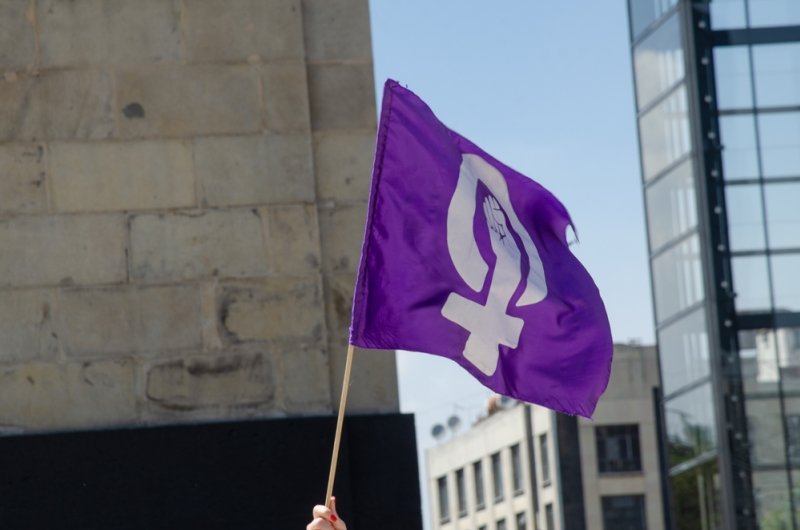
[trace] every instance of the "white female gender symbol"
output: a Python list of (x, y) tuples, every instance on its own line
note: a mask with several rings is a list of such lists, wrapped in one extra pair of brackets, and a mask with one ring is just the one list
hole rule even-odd
[[(505, 180), (500, 172), (477, 155), (463, 154), (458, 183), (448, 209), (447, 236), (448, 249), (456, 270), (470, 288), (478, 293), (483, 287), (489, 268), (479, 251), (473, 228), (477, 198), (476, 194), (478, 180), (486, 185), (491, 195), (485, 199), (483, 206), (492, 247), (496, 260), (486, 304), (480, 305), (452, 291), (442, 309), (443, 316), (470, 332), (463, 351), (463, 356), (487, 376), (496, 372), (500, 345), (516, 348), (524, 323), (522, 319), (508, 315), (507, 311), (511, 299), (523, 277), (521, 266), (521, 250), (528, 256), (529, 269), (524, 276), (526, 283), (525, 289), (516, 305), (518, 307), (538, 303), (546, 297), (547, 289), (542, 262), (530, 236), (520, 222), (511, 204)], [(521, 249), (509, 229), (514, 230), (522, 242)]]

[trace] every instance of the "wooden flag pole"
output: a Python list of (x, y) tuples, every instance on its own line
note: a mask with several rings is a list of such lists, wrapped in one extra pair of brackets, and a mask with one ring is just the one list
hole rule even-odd
[(342, 388), (335, 435), (329, 475), (326, 493), (325, 506), (330, 508), (331, 499), (333, 491), (334, 481), (337, 464), (344, 416), (350, 380), (354, 346), (350, 343), (348, 347)]

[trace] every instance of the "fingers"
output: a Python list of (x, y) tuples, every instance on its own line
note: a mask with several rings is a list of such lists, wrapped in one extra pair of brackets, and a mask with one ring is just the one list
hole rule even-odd
[(489, 230), (495, 233), (498, 233), (497, 222), (491, 207), (490, 196), (488, 196), (483, 203), (483, 207), (485, 216)]
[(489, 194), (488, 198), (490, 202), (490, 205), (493, 210), (500, 211), (501, 209), (499, 204), (495, 197)]
[(336, 498), (332, 496), (331, 499), (331, 508), (332, 512), (331, 521), (333, 521), (334, 530), (347, 530), (344, 522), (340, 519), (336, 510)]
[(333, 511), (327, 507), (322, 505), (316, 505), (313, 510), (313, 516), (316, 520), (316, 518), (322, 518), (326, 520), (332, 520)]
[(501, 244), (508, 245), (509, 241), (506, 241), (506, 237), (509, 235), (506, 228), (506, 222), (505, 215), (503, 211), (495, 197), (488, 195), (485, 199), (483, 203), (484, 212), (489, 230), (495, 234), (490, 234), (492, 237), (492, 244), (494, 245), (496, 236)]
[[(331, 508), (321, 505), (314, 506), (313, 513), (314, 520), (307, 528), (307, 530), (346, 530), (346, 526), (336, 513), (335, 498), (331, 497)], [(312, 526), (316, 524), (319, 526)]]
[(315, 518), (312, 522), (307, 525), (306, 530), (336, 530), (330, 522), (322, 518)]

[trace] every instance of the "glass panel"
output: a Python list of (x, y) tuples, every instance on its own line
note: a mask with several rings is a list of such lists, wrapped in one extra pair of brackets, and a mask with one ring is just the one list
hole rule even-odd
[[(800, 396), (787, 397), (787, 394), (800, 392), (800, 328), (781, 328), (776, 330), (776, 339), (778, 350), (778, 357), (784, 394), (784, 404), (787, 415), (794, 414), (800, 419)], [(796, 455), (794, 464), (800, 465), (800, 430), (795, 430), (795, 439), (789, 438), (790, 444), (794, 439), (794, 452), (789, 452)]]
[(655, 292), (657, 320), (661, 322), (680, 311), (702, 300), (704, 295), (699, 240), (698, 236), (694, 235), (687, 240), (680, 243), (654, 259), (652, 265)]
[(551, 481), (550, 474), (549, 449), (547, 433), (539, 435), (539, 440), (541, 464), (541, 472), (543, 485), (547, 485)]
[(791, 471), (792, 491), (792, 495), (794, 499), (795, 515), (795, 520), (800, 522), (800, 471)]
[(667, 395), (686, 385), (709, 375), (710, 371), (709, 358), (709, 349), (704, 308), (701, 307), (676, 322), (671, 324), (660, 331), (658, 336), (662, 379), (664, 392)]
[(697, 210), (694, 179), (691, 160), (687, 160), (646, 189), (646, 196), (649, 234), (651, 249), (655, 250), (672, 240), (692, 230), (697, 225)]
[(673, 519), (677, 530), (714, 530), (722, 527), (720, 507), (720, 484), (717, 461), (715, 460), (674, 476), (670, 479), (674, 505)]
[(601, 497), (601, 501), (603, 516), (603, 530), (623, 529), (628, 530), (646, 530), (645, 504), (643, 495), (617, 495), (613, 496), (605, 496)]
[(743, 28), (747, 25), (744, 0), (714, 0), (710, 5), (711, 22), (713, 29), (724, 29)]
[(750, 23), (751, 27), (786, 26), (800, 24), (800, 3), (796, 0), (749, 0), (749, 5)]
[(792, 529), (789, 495), (788, 475), (784, 469), (777, 471), (753, 471), (752, 478), (758, 524), (761, 529)]
[(493, 486), (494, 499), (496, 502), (503, 500), (504, 496), (501, 457), (502, 456), (498, 453), (491, 455)]
[(640, 43), (634, 50), (634, 66), (636, 81), (638, 108), (643, 108), (661, 94), (674, 85), (684, 77), (684, 62), (678, 14), (675, 14), (652, 34)]
[(616, 473), (642, 470), (642, 459), (639, 447), (639, 425), (607, 425), (600, 427), (595, 427), (595, 440), (597, 444), (597, 473)]
[(774, 332), (770, 328), (760, 330), (748, 330), (740, 331), (738, 335), (740, 363), (745, 394), (749, 395), (757, 393), (774, 393), (778, 391), (779, 372), (777, 362), (778, 357)]
[(518, 444), (511, 447), (512, 473), (512, 483), (513, 491), (515, 495), (519, 494), (523, 492), (523, 479), (521, 455), (520, 451), (520, 447)]
[(769, 234), (769, 243), (771, 248), (800, 248), (800, 182), (793, 183), (774, 183), (765, 186), (765, 190), (767, 210), (767, 219)]
[(771, 310), (769, 291), (769, 282), (767, 264), (767, 258), (763, 256), (747, 256), (745, 257), (734, 257), (732, 261), (733, 287), (736, 294), (735, 304), (738, 313), (767, 311)]
[[(790, 44), (781, 44), (759, 45), (753, 47), (753, 56), (757, 101), (759, 107), (800, 105), (800, 43), (792, 43)], [(799, 7), (800, 2), (794, 0)]]
[(679, 396), (665, 401), (665, 411), (669, 450), (670, 466), (674, 466), (716, 448), (716, 433), (714, 419), (713, 401), (710, 382), (699, 387)]
[(631, 23), (631, 28), (634, 38), (637, 36), (653, 22), (664, 14), (668, 10), (677, 3), (677, 0), (629, 0)]
[(719, 110), (753, 108), (753, 104), (750, 65), (750, 59), (747, 46), (733, 46), (729, 47), (714, 47), (714, 60), (717, 96), (717, 106)]
[(725, 191), (729, 242), (732, 251), (751, 250), (761, 250), (765, 248), (765, 234), (763, 224), (763, 209), (761, 193), (761, 187), (757, 185), (739, 185), (735, 186), (727, 186)]
[[(787, 408), (787, 413), (785, 418), (786, 430), (787, 434), (786, 441), (789, 464), (794, 467), (800, 466), (800, 414), (793, 413)], [(795, 408), (797, 407), (796, 398), (790, 398), (789, 400)]]
[(722, 157), (725, 180), (733, 180), (745, 178), (755, 178), (759, 177), (755, 129), (755, 122), (752, 114), (724, 116), (719, 117), (720, 137), (723, 146)]
[(789, 112), (785, 113), (767, 113), (759, 114), (759, 128), (764, 178), (790, 176), (800, 176), (800, 112)]
[(447, 477), (441, 477), (437, 479), (437, 483), (439, 507), (439, 520), (443, 523), (449, 521), (449, 500), (447, 484)]
[(555, 529), (553, 504), (545, 504), (545, 530), (553, 530)]
[(527, 521), (526, 514), (525, 512), (521, 512), (516, 514), (516, 530), (527, 530)]
[(476, 510), (482, 509), (485, 505), (484, 481), (481, 461), (473, 462), (473, 471), (475, 490), (475, 498)]
[(641, 462), (639, 436), (639, 428), (637, 424), (630, 425), (612, 425), (595, 427), (595, 432), (598, 468), (600, 474), (608, 473), (641, 471)]
[(456, 484), (457, 498), (458, 510), (459, 516), (465, 516), (467, 512), (466, 490), (465, 481), (464, 470), (459, 468), (456, 472)]
[(691, 151), (691, 140), (687, 107), (687, 98), (685, 86), (680, 86), (677, 90), (643, 116), (640, 121), (640, 131), (644, 172), (644, 180), (649, 180), (680, 158)]
[(800, 254), (789, 254), (785, 255), (773, 255), (771, 259), (772, 269), (775, 304), (775, 312), (791, 311), (795, 312), (800, 311), (800, 282), (797, 277), (800, 272)]
[(747, 416), (751, 463), (755, 465), (777, 464), (785, 465), (785, 450), (783, 430), (783, 417), (780, 400), (777, 395), (769, 398), (747, 398), (745, 407)]

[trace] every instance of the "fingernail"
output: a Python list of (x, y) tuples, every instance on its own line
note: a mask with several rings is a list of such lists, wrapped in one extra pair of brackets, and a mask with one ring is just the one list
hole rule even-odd
[(335, 522), (337, 521), (337, 516), (335, 514), (331, 514), (331, 519), (334, 523)]

